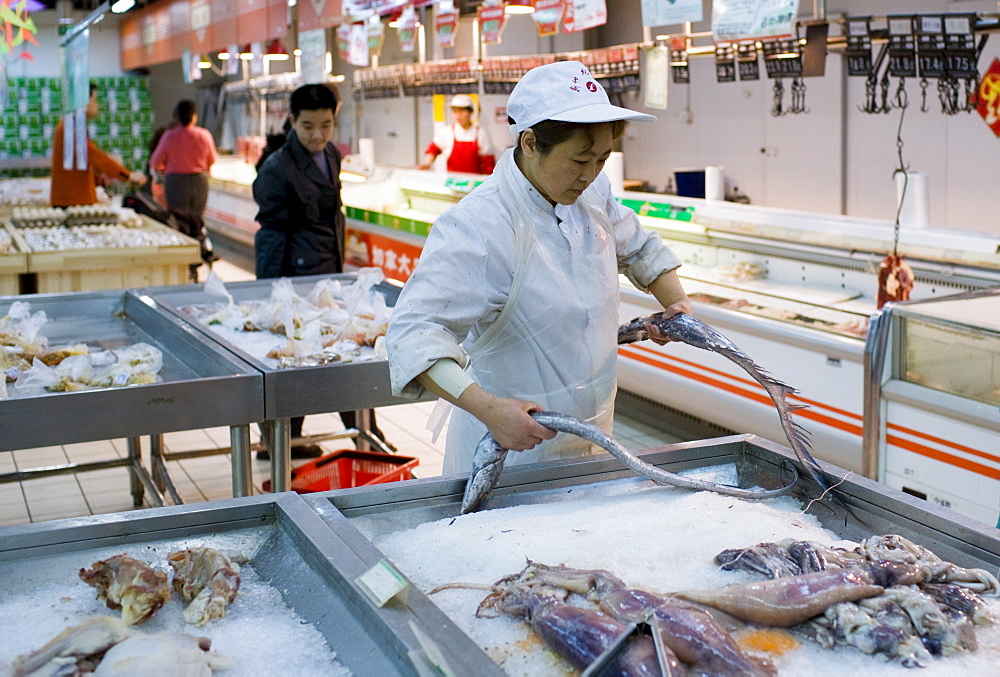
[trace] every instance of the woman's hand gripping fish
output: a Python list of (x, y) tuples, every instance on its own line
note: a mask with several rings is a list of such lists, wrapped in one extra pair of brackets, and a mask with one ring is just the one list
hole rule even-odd
[[(725, 495), (750, 499), (764, 499), (782, 495), (789, 492), (797, 479), (797, 475), (785, 486), (772, 490), (750, 490), (684, 477), (661, 469), (642, 460), (598, 427), (567, 415), (554, 412), (536, 411), (529, 413), (538, 423), (555, 431), (573, 434), (591, 442), (614, 456), (624, 465), (635, 473), (659, 483), (690, 489), (711, 491)], [(474, 453), (472, 472), (466, 486), (461, 513), (465, 514), (475, 510), (497, 484), (508, 452), (498, 444), (491, 434), (487, 433), (478, 444)]]
[(619, 328), (618, 344), (627, 344), (644, 340), (650, 337), (647, 325), (651, 325), (671, 340), (685, 343), (694, 347), (718, 353), (740, 366), (767, 391), (777, 410), (781, 426), (791, 447), (808, 475), (825, 492), (831, 488), (818, 463), (811, 455), (807, 432), (792, 419), (792, 411), (807, 406), (787, 403), (786, 396), (798, 392), (793, 388), (774, 378), (758, 365), (731, 341), (714, 329), (691, 316), (683, 313), (665, 317), (662, 312), (635, 318)]

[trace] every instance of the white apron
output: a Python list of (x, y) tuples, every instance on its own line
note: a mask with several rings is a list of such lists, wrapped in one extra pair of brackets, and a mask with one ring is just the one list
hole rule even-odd
[[(587, 193), (582, 196), (573, 219), (558, 225), (552, 212), (545, 214), (529, 204), (515, 180), (520, 173), (510, 152), (502, 157), (497, 170), (503, 202), (514, 223), (518, 253), (511, 293), (497, 320), (468, 348), (470, 376), (488, 392), (499, 397), (523, 399), (539, 403), (544, 409), (575, 416), (611, 432), (616, 384), (617, 337), (619, 290), (616, 250), (610, 223), (600, 206), (591, 203)], [(465, 411), (455, 407), (447, 436), (444, 475), (470, 471), (474, 449), (487, 430), (484, 424)], [(580, 438), (562, 433), (528, 451), (509, 453), (506, 464), (521, 464), (602, 452)]]

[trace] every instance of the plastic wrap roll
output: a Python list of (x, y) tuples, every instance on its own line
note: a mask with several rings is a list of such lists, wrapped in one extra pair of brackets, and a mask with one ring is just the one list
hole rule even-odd
[(619, 197), (623, 195), (624, 191), (624, 170), (623, 153), (619, 152), (612, 152), (604, 165), (603, 172), (608, 175), (611, 183), (611, 191), (614, 196)]
[(374, 167), (375, 163), (374, 140), (371, 138), (359, 138), (359, 153), (362, 163), (366, 167)]
[(720, 201), (725, 199), (725, 185), (724, 168), (721, 166), (706, 166), (705, 171), (705, 200), (711, 200)]
[(899, 221), (901, 227), (920, 229), (928, 227), (930, 223), (930, 213), (929, 180), (928, 173), (924, 171), (909, 171), (905, 173), (899, 172), (895, 174), (897, 198), (897, 208), (902, 200), (902, 207), (899, 213)]

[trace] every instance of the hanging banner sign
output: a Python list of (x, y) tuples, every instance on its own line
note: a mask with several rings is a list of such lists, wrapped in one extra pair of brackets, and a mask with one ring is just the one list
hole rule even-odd
[(457, 11), (452, 10), (450, 11), (440, 11), (435, 14), (435, 33), (440, 47), (445, 48), (453, 48), (455, 45), (455, 41), (459, 20), (459, 15)]
[(348, 35), (348, 48), (346, 60), (348, 64), (361, 67), (366, 67), (370, 65), (367, 27), (365, 23), (349, 24)]
[(500, 34), (503, 28), (505, 20), (505, 12), (503, 3), (491, 3), (482, 5), (478, 8), (477, 13), (483, 43), (492, 44), (500, 43)]
[(368, 20), (366, 30), (369, 51), (377, 56), (379, 53), (383, 42), (384, 32), (384, 25), (378, 15), (372, 15)]
[(798, 10), (798, 0), (715, 0), (712, 4), (712, 30), (715, 42), (726, 42), (754, 38), (767, 38), (791, 35)]
[(984, 120), (996, 136), (1000, 137), (1000, 59), (995, 58), (989, 69), (982, 77), (979, 85), (977, 110)]
[(644, 94), (644, 105), (648, 108), (667, 109), (668, 95), (667, 75), (669, 68), (669, 51), (667, 47), (661, 45), (645, 50), (645, 69), (642, 86), (642, 90)]
[(299, 33), (299, 39), (301, 78), (303, 83), (320, 83), (325, 81), (326, 69), (326, 29), (319, 28)]
[(662, 0), (641, 0), (642, 26), (647, 27), (670, 25), (688, 22), (697, 22), (703, 19), (702, 0), (670, 0), (666, 2)]
[(598, 26), (606, 24), (607, 20), (607, 10), (605, 0), (566, 0), (563, 28), (564, 33), (577, 32)]
[(337, 27), (336, 34), (339, 60), (346, 61), (349, 55), (350, 45), (350, 40), (351, 28), (350, 24), (343, 24)]
[(536, 0), (535, 5), (535, 10), (531, 15), (536, 24), (539, 38), (558, 34), (560, 21), (563, 13), (563, 0)]
[(402, 52), (406, 53), (410, 53), (414, 52), (417, 39), (417, 16), (412, 5), (407, 5), (403, 10), (402, 14), (398, 20), (398, 37)]

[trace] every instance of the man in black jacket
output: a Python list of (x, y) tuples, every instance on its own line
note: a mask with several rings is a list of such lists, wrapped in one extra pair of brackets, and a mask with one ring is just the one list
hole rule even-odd
[[(343, 272), (344, 246), (344, 222), (340, 192), (340, 154), (331, 141), (340, 100), (336, 90), (323, 84), (307, 84), (292, 92), (290, 103), (291, 128), (284, 144), (263, 163), (253, 184), (253, 195), (259, 209), (256, 219), (261, 227), (255, 235), (255, 270), (257, 279), (338, 273)], [(314, 458), (323, 454), (318, 445), (292, 445), (293, 458)], [(303, 416), (291, 419), (291, 435), (293, 439), (301, 437)], [(340, 412), (346, 428), (355, 428), (355, 412)], [(373, 411), (371, 418), (371, 432), (382, 437), (375, 424)], [(257, 458), (267, 458), (267, 452), (259, 452)]]
[(343, 270), (344, 217), (341, 211), (339, 170), (341, 157), (332, 142), (335, 116), (339, 107), (339, 98), (333, 89), (321, 84), (309, 84), (299, 88), (291, 94), (290, 113), (292, 127), (283, 146), (266, 160), (253, 184), (253, 196), (260, 210), (256, 217), (261, 226), (255, 237), (255, 257), (256, 277), (263, 278), (339, 273)]

